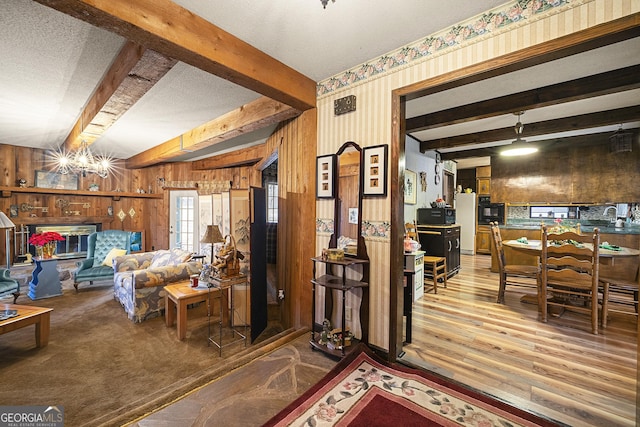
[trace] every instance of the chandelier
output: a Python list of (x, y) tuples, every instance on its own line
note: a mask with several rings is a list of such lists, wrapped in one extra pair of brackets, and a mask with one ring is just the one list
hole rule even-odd
[(83, 140), (80, 147), (77, 151), (68, 153), (63, 151), (55, 154), (56, 171), (62, 174), (81, 174), (84, 178), (90, 173), (95, 174), (102, 178), (106, 178), (112, 168), (112, 163), (110, 157), (100, 156), (94, 156), (90, 150), (85, 140)]
[(506, 149), (500, 152), (500, 155), (505, 156), (518, 156), (531, 154), (537, 152), (538, 148), (526, 142), (526, 140), (521, 139), (521, 137), (524, 127), (520, 120), (520, 116), (525, 112), (521, 111), (513, 114), (518, 116), (518, 120), (514, 128), (516, 135), (516, 140), (512, 141), (511, 145)]
[[(328, 4), (328, 0), (320, 0), (322, 4), (324, 9), (326, 9), (326, 5)], [(333, 3), (335, 3), (335, 0), (332, 0)]]

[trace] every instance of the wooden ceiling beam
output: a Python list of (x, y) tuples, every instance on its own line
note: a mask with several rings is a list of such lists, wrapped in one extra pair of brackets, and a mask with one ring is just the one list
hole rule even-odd
[(522, 111), (584, 99), (634, 89), (640, 87), (640, 64), (620, 69), (556, 84), (490, 99), (443, 110), (407, 119), (406, 128), (407, 133), (411, 133), (440, 127)]
[[(534, 136), (571, 131), (602, 126), (613, 125), (625, 122), (640, 120), (640, 105), (599, 112), (532, 123), (524, 123), (523, 138)], [(456, 148), (470, 145), (511, 139), (515, 139), (516, 135), (513, 127), (498, 129), (424, 141), (420, 141), (420, 152), (425, 152), (431, 150)]]
[(158, 52), (230, 81), (301, 111), (316, 107), (316, 82), (252, 46), (175, 3), (168, 0), (36, 0), (37, 2), (101, 28), (106, 29)]
[[(62, 148), (66, 151), (73, 151), (79, 148), (84, 139), (88, 144), (93, 143), (98, 136), (95, 129), (88, 131), (92, 126), (94, 119), (98, 116), (105, 105), (114, 94), (143, 55), (145, 51), (143, 47), (136, 43), (128, 41), (122, 48), (84, 108), (69, 134), (63, 143)], [(114, 119), (109, 125), (113, 123)]]
[(242, 149), (227, 153), (218, 155), (206, 159), (198, 160), (191, 162), (192, 170), (210, 170), (253, 165), (261, 161), (266, 155), (266, 143)]
[[(561, 138), (553, 138), (532, 142), (532, 143), (539, 147), (541, 151), (547, 151), (553, 148), (561, 146), (574, 144), (583, 147), (608, 143), (612, 132), (601, 132), (599, 133), (587, 134)], [(499, 151), (509, 146), (507, 145), (451, 152), (441, 153), (441, 160), (456, 160), (470, 158), (492, 156), (499, 155)]]
[(130, 169), (145, 167), (164, 162), (170, 161), (174, 158), (188, 152), (198, 151), (241, 135), (272, 125), (299, 115), (300, 112), (286, 105), (268, 98), (263, 97), (256, 100), (193, 129), (179, 136), (132, 157), (126, 160), (125, 165)]

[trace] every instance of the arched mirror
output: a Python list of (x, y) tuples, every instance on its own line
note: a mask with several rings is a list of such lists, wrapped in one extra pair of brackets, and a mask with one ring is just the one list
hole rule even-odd
[(348, 141), (342, 145), (336, 154), (337, 158), (336, 165), (336, 190), (334, 221), (334, 233), (331, 238), (329, 246), (333, 248), (343, 248), (346, 256), (354, 256), (364, 259), (368, 258), (363, 238), (361, 234), (362, 182), (361, 166), (362, 162), (362, 148), (354, 142)]

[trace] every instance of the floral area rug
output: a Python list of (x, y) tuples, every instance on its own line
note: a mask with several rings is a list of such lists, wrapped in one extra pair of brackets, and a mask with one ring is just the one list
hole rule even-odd
[(395, 425), (410, 426), (472, 426), (483, 427), (498, 426), (502, 427), (529, 426), (558, 426), (558, 424), (534, 415), (430, 373), (397, 365), (391, 366), (378, 358), (367, 346), (360, 344), (328, 374), (308, 391), (265, 424), (269, 426), (387, 426)]

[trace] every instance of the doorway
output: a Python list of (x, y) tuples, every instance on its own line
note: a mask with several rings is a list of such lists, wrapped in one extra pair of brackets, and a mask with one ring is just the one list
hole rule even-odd
[(178, 191), (170, 191), (169, 249), (176, 248), (191, 252), (198, 252), (199, 248), (199, 224), (198, 217), (199, 208), (197, 191), (193, 190), (182, 190)]
[[(404, 173), (405, 145), (407, 126), (407, 102), (419, 99), (423, 102), (429, 103), (433, 95), (444, 96), (446, 91), (455, 89), (460, 91), (465, 86), (491, 79), (508, 78), (518, 72), (555, 61), (617, 43), (637, 36), (638, 22), (631, 19), (621, 19), (553, 40), (541, 43), (483, 62), (474, 63), (468, 66), (393, 90), (391, 100), (392, 156), (390, 164), (391, 186), (391, 236), (400, 236), (404, 234), (404, 213), (403, 192), (400, 186)], [(403, 309), (403, 291), (402, 286), (404, 261), (402, 239), (392, 237), (390, 248), (390, 265), (389, 284), (390, 301), (389, 314), (393, 324), (389, 329), (389, 359), (393, 362), (402, 351)], [(428, 116), (420, 118), (422, 123), (431, 123)], [(510, 110), (517, 110), (522, 106), (515, 105)], [(484, 114), (477, 110), (475, 114)]]

